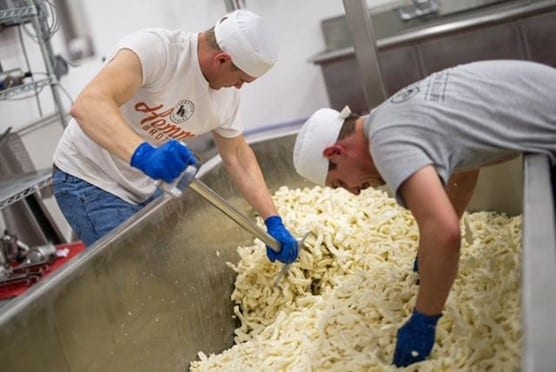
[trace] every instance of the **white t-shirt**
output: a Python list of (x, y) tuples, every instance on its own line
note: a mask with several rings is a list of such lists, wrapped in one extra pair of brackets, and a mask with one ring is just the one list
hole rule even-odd
[[(198, 34), (160, 29), (146, 29), (131, 34), (121, 39), (109, 60), (113, 59), (120, 49), (130, 49), (138, 56), (141, 62), (143, 74), (143, 83), (132, 99), (121, 107), (121, 112), (136, 133), (145, 140), (156, 146), (172, 139), (182, 140), (214, 130), (219, 135), (230, 138), (240, 135), (243, 129), (238, 113), (239, 101), (239, 92), (234, 88), (211, 89), (201, 72), (197, 54)], [(156, 191), (156, 185), (153, 180), (140, 171), (113, 155), (86, 136), (73, 118), (65, 130), (54, 154), (54, 162), (62, 170), (86, 181), (131, 203), (138, 203), (144, 201)]]
[(556, 99), (554, 92), (556, 85), (556, 69), (549, 66), (531, 62), (514, 60), (476, 62), (446, 69), (438, 72), (401, 90), (376, 108), (367, 119), (365, 127), (373, 159), (381, 175), (396, 196), (399, 203), (405, 205), (399, 193), (399, 186), (413, 174), (427, 165), (433, 165), (445, 185), (454, 172), (474, 169), (524, 153), (538, 153), (548, 155), (552, 166), (556, 166)]

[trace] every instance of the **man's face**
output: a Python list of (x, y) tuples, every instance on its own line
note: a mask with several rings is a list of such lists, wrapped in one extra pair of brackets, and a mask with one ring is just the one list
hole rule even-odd
[(240, 89), (244, 83), (250, 83), (257, 79), (247, 74), (238, 68), (232, 63), (231, 59), (227, 59), (225, 60), (221, 60), (217, 67), (216, 73), (214, 75), (213, 79), (209, 82), (209, 86), (213, 89), (217, 90), (223, 88), (235, 87), (236, 89)]
[(372, 164), (354, 156), (353, 154), (346, 153), (342, 155), (334, 155), (329, 158), (329, 161), (335, 164), (328, 172), (326, 180), (326, 185), (333, 188), (341, 187), (354, 194), (359, 195), (361, 191), (369, 187), (374, 187), (384, 185), (384, 181)]

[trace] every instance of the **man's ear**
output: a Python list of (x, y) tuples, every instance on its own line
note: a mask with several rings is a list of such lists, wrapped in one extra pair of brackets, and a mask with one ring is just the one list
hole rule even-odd
[(219, 67), (229, 62), (231, 63), (231, 59), (230, 55), (224, 52), (220, 52), (216, 54), (215, 54), (213, 58), (213, 60)]
[(325, 157), (329, 160), (335, 155), (342, 155), (344, 152), (344, 148), (341, 146), (337, 144), (334, 144), (324, 149), (323, 153), (324, 157)]

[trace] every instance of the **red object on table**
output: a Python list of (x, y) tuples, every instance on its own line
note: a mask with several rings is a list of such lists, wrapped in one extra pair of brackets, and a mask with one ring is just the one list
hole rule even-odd
[[(81, 241), (72, 243), (57, 245), (55, 247), (57, 251), (65, 249), (69, 250), (67, 257), (57, 257), (50, 265), (47, 271), (43, 273), (40, 279), (36, 283), (40, 282), (46, 278), (52, 273), (59, 269), (78, 255), (86, 250), (85, 246)], [(7, 285), (0, 286), (0, 300), (5, 300), (19, 296), (35, 284), (35, 283), (30, 284), (24, 283), (16, 283)]]

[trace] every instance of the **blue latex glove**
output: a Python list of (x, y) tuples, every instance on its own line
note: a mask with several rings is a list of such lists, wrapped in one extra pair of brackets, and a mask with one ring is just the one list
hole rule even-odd
[(428, 316), (420, 313), (415, 309), (413, 313), (407, 322), (398, 330), (396, 347), (394, 355), (393, 364), (397, 367), (405, 367), (411, 364), (425, 360), (431, 352), (435, 341), (435, 337), (436, 325), (442, 314), (434, 316)]
[(178, 177), (190, 165), (198, 166), (198, 162), (194, 154), (183, 144), (175, 140), (172, 140), (159, 147), (154, 147), (147, 142), (142, 143), (135, 151), (131, 159), (130, 165), (141, 170), (147, 175), (153, 179), (160, 180), (170, 183)]
[(286, 264), (292, 263), (298, 258), (298, 244), (296, 240), (283, 224), (281, 217), (277, 216), (271, 216), (266, 219), (265, 223), (268, 233), (278, 241), (281, 245), (281, 249), (279, 253), (277, 253), (269, 247), (267, 245), (267, 256), (271, 262), (279, 261)]

